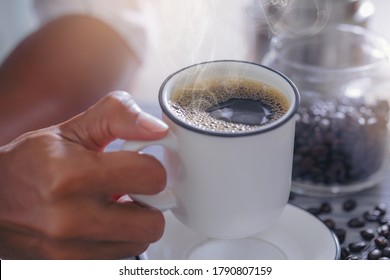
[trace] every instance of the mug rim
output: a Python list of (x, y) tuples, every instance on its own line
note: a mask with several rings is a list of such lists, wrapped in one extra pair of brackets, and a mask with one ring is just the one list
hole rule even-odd
[[(290, 119), (294, 117), (298, 109), (300, 102), (300, 96), (297, 88), (293, 82), (284, 74), (274, 69), (264, 65), (248, 61), (240, 60), (215, 60), (211, 61), (207, 61), (194, 64), (187, 66), (176, 71), (168, 76), (161, 85), (159, 91), (159, 103), (161, 108), (163, 112), (168, 118), (179, 126), (194, 132), (199, 133), (206, 135), (212, 136), (227, 137), (238, 137), (261, 134), (275, 129), (287, 123)], [(170, 80), (175, 76), (180, 73), (188, 69), (202, 65), (210, 64), (215, 63), (227, 63), (241, 63), (248, 64), (264, 68), (275, 73), (284, 79), (290, 86), (292, 88), (295, 101), (293, 105), (284, 116), (285, 116), (283, 120), (279, 122), (273, 122), (260, 128), (238, 133), (233, 133), (218, 131), (212, 131), (199, 128), (191, 125), (183, 121), (172, 113), (168, 108), (163, 96), (165, 87)]]

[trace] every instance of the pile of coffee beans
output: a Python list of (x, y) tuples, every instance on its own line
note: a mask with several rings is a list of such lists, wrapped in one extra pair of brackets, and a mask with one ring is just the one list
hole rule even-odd
[(292, 179), (296, 182), (303, 182), (325, 186), (353, 184), (369, 177), (377, 172), (382, 166), (388, 139), (387, 140), (388, 131), (387, 126), (389, 114), (389, 105), (387, 101), (380, 101), (373, 105), (368, 105), (359, 99), (335, 99), (333, 100), (319, 100), (308, 105), (303, 104), (298, 111), (297, 116), (293, 165), (293, 175)]
[[(342, 211), (352, 217), (343, 224), (338, 224), (335, 219), (331, 219), (334, 206), (330, 203), (326, 201), (317, 206), (307, 208), (306, 210), (321, 219), (325, 224), (337, 237), (341, 246), (341, 252), (340, 259), (345, 260), (357, 260), (361, 259), (378, 260), (390, 260), (390, 218), (389, 211), (386, 204), (382, 203), (372, 206), (368, 206), (367, 208), (359, 207), (357, 201), (350, 199), (345, 199), (341, 204)], [(294, 198), (290, 198), (290, 202), (294, 202)]]

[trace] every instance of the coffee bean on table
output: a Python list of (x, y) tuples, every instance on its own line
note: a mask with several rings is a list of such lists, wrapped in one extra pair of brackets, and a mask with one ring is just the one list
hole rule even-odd
[(353, 242), (348, 245), (349, 250), (353, 253), (357, 253), (363, 251), (363, 250), (367, 245), (367, 243), (363, 241), (358, 241), (360, 242)]
[(320, 207), (321, 214), (322, 213), (331, 213), (332, 211), (332, 207), (329, 202), (323, 202)]
[(360, 260), (359, 256), (355, 255), (350, 255), (345, 259), (348, 260)]
[(345, 259), (350, 255), (350, 252), (348, 248), (344, 247), (342, 247), (340, 253), (340, 259), (344, 260)]
[(363, 216), (366, 221), (374, 222), (379, 221), (379, 220), (381, 216), (381, 212), (378, 210), (371, 210), (364, 212)]
[(383, 257), (387, 257), (390, 258), (390, 247), (387, 247), (382, 250), (382, 255)]
[(386, 237), (382, 236), (378, 236), (374, 241), (377, 248), (382, 249), (388, 246), (389, 244), (389, 242)]
[(336, 228), (336, 224), (334, 220), (330, 219), (326, 219), (323, 221), (326, 226), (330, 229), (333, 230)]
[(351, 211), (356, 208), (357, 204), (355, 200), (349, 199), (348, 199), (344, 201), (342, 206), (343, 210), (348, 212)]
[(378, 221), (379, 224), (382, 225), (389, 224), (390, 226), (390, 219), (387, 218), (382, 216)]
[(375, 234), (376, 234), (374, 230), (368, 228), (363, 230), (360, 233), (360, 234), (364, 240), (368, 241), (372, 240), (375, 236)]
[(378, 228), (378, 234), (385, 237), (385, 238), (389, 238), (390, 236), (390, 226), (387, 224), (383, 225)]
[(386, 214), (387, 210), (387, 205), (385, 203), (381, 203), (377, 205), (377, 207), (376, 205), (374, 209), (380, 212), (380, 216), (384, 216)]
[(341, 228), (335, 228), (333, 231), (338, 239), (340, 244), (341, 244), (345, 241), (346, 235), (346, 230)]
[(381, 258), (382, 257), (382, 253), (379, 249), (375, 249), (371, 251), (370, 251), (367, 256), (367, 259), (372, 260), (377, 260)]
[(355, 217), (357, 218), (353, 218), (348, 221), (348, 226), (351, 228), (360, 228), (365, 226), (365, 224), (364, 220), (360, 217)]
[(344, 201), (343, 206), (343, 210), (347, 212), (351, 211), (356, 208), (356, 201), (352, 199), (346, 199), (348, 200)]

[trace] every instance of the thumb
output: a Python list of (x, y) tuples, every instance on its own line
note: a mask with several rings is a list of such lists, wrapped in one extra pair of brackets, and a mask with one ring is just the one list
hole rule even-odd
[(81, 144), (88, 149), (97, 150), (101, 150), (110, 142), (118, 138), (129, 140), (155, 140), (164, 137), (168, 131), (168, 127), (164, 122), (145, 112), (138, 106), (130, 94), (124, 91), (115, 91), (110, 93), (90, 108), (85, 112), (60, 125), (61, 134), (68, 139)]

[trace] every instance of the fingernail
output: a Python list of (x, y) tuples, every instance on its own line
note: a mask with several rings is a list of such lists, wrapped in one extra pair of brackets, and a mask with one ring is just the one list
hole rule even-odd
[(139, 126), (151, 132), (160, 132), (164, 131), (168, 129), (168, 125), (161, 120), (145, 112), (142, 111), (139, 113), (138, 120), (137, 119)]

